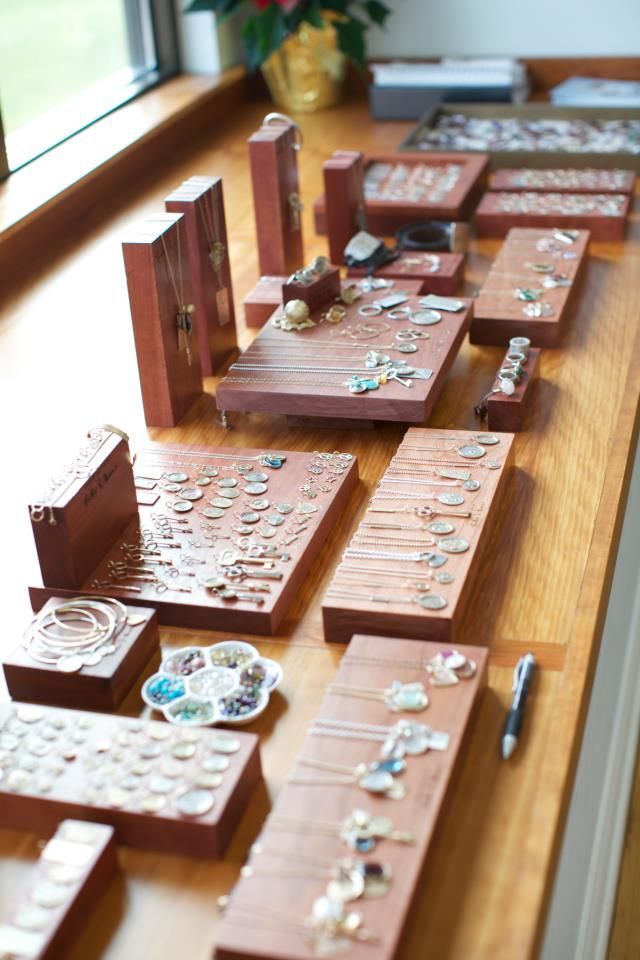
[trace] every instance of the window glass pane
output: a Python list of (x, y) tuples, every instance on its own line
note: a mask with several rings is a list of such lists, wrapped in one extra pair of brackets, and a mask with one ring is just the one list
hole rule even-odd
[(150, 65), (144, 63), (139, 40), (140, 30), (135, 28), (139, 15), (138, 0), (0, 0), (0, 101), (10, 169), (18, 166), (106, 112), (130, 95), (129, 85)]

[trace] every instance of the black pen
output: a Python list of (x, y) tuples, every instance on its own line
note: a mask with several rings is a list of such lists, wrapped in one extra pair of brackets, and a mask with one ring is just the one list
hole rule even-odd
[(518, 737), (524, 716), (524, 712), (528, 691), (535, 667), (536, 662), (533, 654), (529, 653), (519, 659), (514, 672), (513, 694), (513, 701), (507, 717), (501, 743), (502, 755), (503, 759), (508, 759), (513, 753), (518, 743)]

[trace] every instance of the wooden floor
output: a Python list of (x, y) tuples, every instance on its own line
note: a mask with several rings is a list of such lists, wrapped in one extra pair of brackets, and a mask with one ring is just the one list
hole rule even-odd
[[(639, 224), (635, 213), (626, 244), (596, 244), (563, 348), (543, 352), (536, 407), (525, 431), (516, 440), (516, 468), (459, 639), (490, 647), (489, 689), (477, 716), (454, 792), (444, 812), (434, 854), (425, 872), (401, 953), (402, 960), (522, 960), (535, 956), (543, 926), (607, 601), (636, 436), (640, 375)], [(267, 110), (267, 104), (252, 103), (198, 142), (180, 143), (123, 194), (95, 197), (95, 210), (71, 232), (52, 237), (48, 261), (4, 294), (0, 320), (0, 405), (5, 456), (0, 471), (3, 622), (0, 651), (14, 644), (29, 613), (25, 586), (37, 575), (25, 503), (52, 471), (72, 454), (86, 428), (108, 421), (125, 428), (139, 446), (146, 440), (119, 240), (131, 224), (161, 209), (163, 198), (191, 174), (223, 175), (237, 305), (258, 277), (245, 140)], [(160, 440), (270, 448), (347, 450), (359, 456), (362, 481), (343, 522), (328, 541), (276, 638), (256, 641), (263, 652), (280, 660), (286, 675), (279, 704), (251, 728), (261, 733), (266, 786), (252, 801), (224, 862), (216, 864), (120, 849), (123, 880), (109, 889), (67, 960), (129, 960), (142, 950), (160, 960), (179, 954), (193, 960), (210, 959), (216, 931), (215, 898), (232, 886), (249, 844), (286, 773), (341, 653), (323, 643), (319, 601), (368, 496), (404, 433), (401, 423), (360, 432), (293, 429), (278, 417), (236, 416), (229, 435), (216, 424), (213, 380), (206, 383), (209, 394), (177, 429), (152, 432)], [(361, 102), (303, 120), (305, 147), (300, 156), (307, 254), (325, 252), (324, 240), (312, 236), (311, 205), (321, 190), (321, 163), (336, 148), (389, 152), (407, 135), (410, 124), (371, 124)], [(503, 350), (464, 344), (428, 425), (439, 427), (477, 428), (472, 407), (490, 383)], [(526, 649), (535, 650), (542, 667), (532, 699), (524, 739), (511, 764), (499, 760), (498, 744), (517, 656)], [(0, 904), (12, 897), (38, 852), (35, 835), (0, 831)], [(482, 240), (468, 257), (468, 293), (482, 280), (500, 243)], [(614, 932), (615, 960), (637, 956), (637, 939)], [(193, 634), (165, 628), (163, 645), (183, 644)], [(122, 712), (140, 714), (140, 699), (132, 694)], [(622, 895), (619, 915), (632, 913), (632, 896)]]

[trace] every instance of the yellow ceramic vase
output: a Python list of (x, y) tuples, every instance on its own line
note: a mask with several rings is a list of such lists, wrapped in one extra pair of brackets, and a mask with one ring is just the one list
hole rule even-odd
[(274, 103), (288, 112), (312, 112), (336, 105), (341, 99), (346, 66), (346, 56), (338, 49), (336, 29), (328, 22), (332, 14), (323, 14), (327, 20), (327, 26), (321, 30), (303, 22), (294, 33), (285, 39), (281, 47), (262, 64), (262, 71)]

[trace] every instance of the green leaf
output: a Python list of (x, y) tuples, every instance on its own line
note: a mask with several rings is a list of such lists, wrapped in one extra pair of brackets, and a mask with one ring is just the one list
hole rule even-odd
[(365, 41), (364, 37), (366, 29), (366, 24), (351, 15), (349, 20), (345, 22), (334, 22), (338, 37), (338, 45), (348, 58), (352, 60), (359, 66), (364, 68), (365, 64)]
[(220, 7), (226, 6), (227, 0), (191, 0), (184, 9), (184, 13), (199, 12), (207, 11), (217, 13)]
[(320, 0), (310, 0), (301, 18), (313, 26), (319, 29), (322, 29), (326, 26), (325, 21), (322, 15), (322, 9), (323, 5)]
[(349, 0), (323, 0), (321, 5), (323, 9), (337, 12), (342, 14), (346, 14)]
[(378, 0), (366, 0), (364, 5), (370, 19), (376, 24), (383, 25), (386, 19), (389, 15), (391, 11), (386, 5)]
[(287, 28), (281, 8), (275, 3), (270, 3), (263, 11), (247, 19), (242, 29), (243, 39), (250, 69), (254, 70), (258, 67), (275, 51), (280, 47), (287, 34)]

